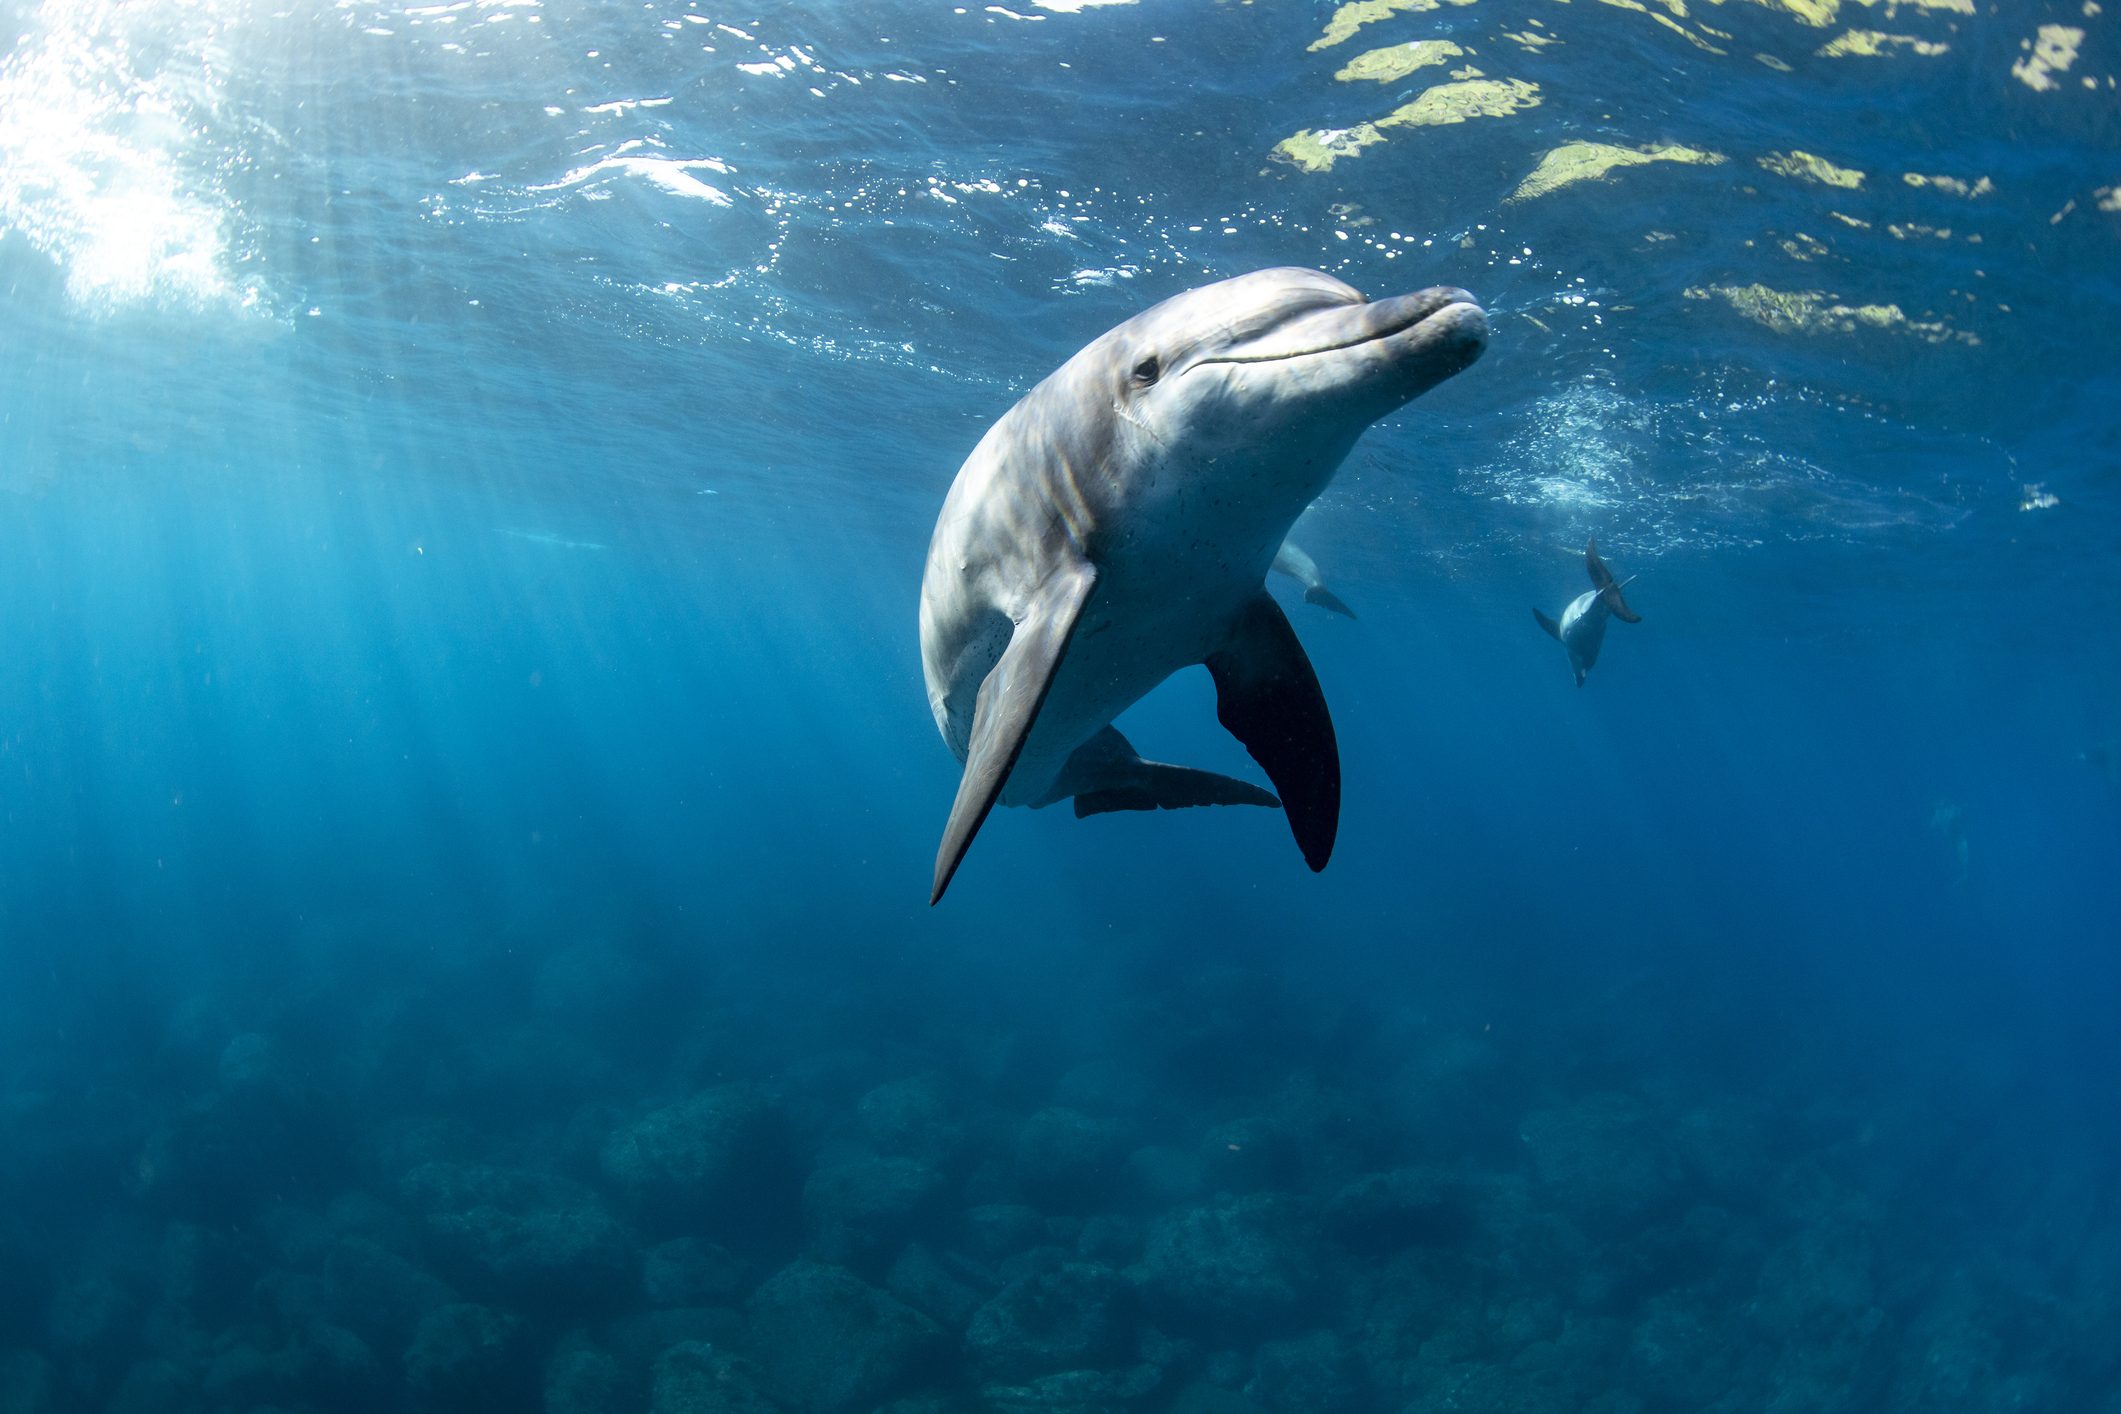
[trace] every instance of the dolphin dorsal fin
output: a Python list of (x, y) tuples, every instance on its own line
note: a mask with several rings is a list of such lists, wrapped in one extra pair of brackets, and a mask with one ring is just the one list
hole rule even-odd
[(1031, 731), (1098, 580), (1098, 567), (1085, 561), (1075, 561), (1048, 575), (1023, 619), (1016, 624), (1009, 645), (979, 688), (965, 767), (937, 858), (930, 906), (939, 901), (983, 821), (999, 797)]

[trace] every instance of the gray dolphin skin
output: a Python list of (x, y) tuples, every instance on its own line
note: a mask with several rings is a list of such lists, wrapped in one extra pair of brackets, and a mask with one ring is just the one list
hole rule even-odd
[(1532, 610), (1538, 624), (1565, 647), (1579, 688), (1598, 659), (1609, 617), (1616, 617), (1627, 623), (1640, 623), (1640, 617), (1628, 607), (1622, 596), (1623, 583), (1618, 583), (1599, 557), (1593, 536), (1586, 544), (1586, 569), (1594, 588), (1576, 598), (1566, 608), (1558, 624), (1536, 607)]
[[(1263, 581), (1296, 516), (1323, 491), (1366, 427), (1472, 363), (1487, 345), (1486, 315), (1463, 290), (1441, 287), (1373, 302), (1321, 271), (1276, 267), (1179, 294), (1108, 331), (1047, 377), (988, 430), (956, 476), (933, 534), (922, 586), (920, 633), (926, 690), (942, 737), (965, 767), (937, 856), (930, 903), (939, 900), (994, 804), (1042, 806), (1073, 796), (1076, 814), (1214, 804), (1281, 805), (1309, 867), (1323, 870), (1337, 834), (1340, 782), (1337, 745), (1324, 697), (1306, 654)], [(1110, 723), (1174, 671), (1205, 663), (1217, 687), (1218, 718), (1264, 769), (1281, 798), (1243, 781), (1143, 760)]]
[(1292, 540), (1285, 539), (1271, 566), (1273, 570), (1295, 579), (1305, 586), (1305, 601), (1353, 619), (1358, 616), (1325, 585), (1315, 560)]

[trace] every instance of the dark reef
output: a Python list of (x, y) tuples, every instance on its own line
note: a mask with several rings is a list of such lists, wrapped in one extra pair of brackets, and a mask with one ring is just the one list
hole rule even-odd
[(1467, 999), (1417, 993), (1335, 1006), (1289, 971), (1210, 965), (1008, 1001), (940, 961), (763, 972), (690, 960), (673, 944), (404, 941), (364, 963), (363, 925), (346, 923), (269, 979), (220, 980), (146, 1011), (156, 1034), (11, 1055), (0, 1119), (0, 1414), (247, 1414), (538, 1409), (564, 1414), (1296, 1414), (2121, 1409), (2121, 1233), (2109, 1184), (2011, 1165), (2007, 1086), (1989, 1095), (1990, 1129), (1881, 1060), (1859, 1084), (1829, 1055), (1725, 1074), (1639, 995), (1632, 1020), (1487, 1022)]

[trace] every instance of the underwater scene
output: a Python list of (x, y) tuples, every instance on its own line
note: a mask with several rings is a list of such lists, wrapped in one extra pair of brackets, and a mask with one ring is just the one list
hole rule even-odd
[(2121, 1410), (2121, 15), (2113, 0), (697, 0), (6, 0), (0, 10), (0, 1414), (1598, 1414)]

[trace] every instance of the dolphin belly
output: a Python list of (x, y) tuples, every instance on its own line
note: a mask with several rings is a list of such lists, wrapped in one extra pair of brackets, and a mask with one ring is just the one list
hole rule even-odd
[(1171, 602), (1127, 594), (1123, 587), (1108, 600), (1101, 587), (1076, 634), (999, 802), (1008, 806), (1030, 805), (1046, 796), (1073, 753), (1124, 712), (1176, 672), (1201, 663), (1224, 642), (1245, 594), (1242, 586), (1224, 586), (1204, 604), (1194, 601)]

